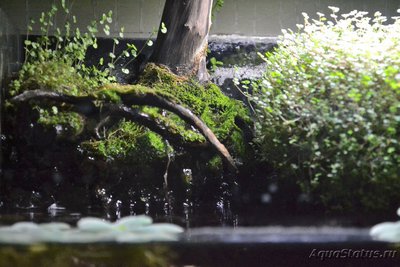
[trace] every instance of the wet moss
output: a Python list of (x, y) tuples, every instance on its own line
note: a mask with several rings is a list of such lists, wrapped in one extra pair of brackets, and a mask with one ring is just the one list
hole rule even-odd
[(155, 118), (159, 121), (164, 125), (168, 125), (169, 128), (172, 133), (181, 135), (184, 141), (189, 143), (194, 142), (202, 143), (206, 141), (203, 135), (196, 131), (185, 123), (180, 117), (172, 113), (166, 113), (162, 114), (162, 112), (159, 108), (149, 107), (144, 107), (140, 108), (143, 112)]
[[(235, 123), (235, 119), (239, 116), (242, 120), (250, 121), (247, 110), (241, 102), (231, 99), (223, 94), (217, 85), (211, 84), (201, 85), (193, 81), (174, 75), (166, 68), (157, 66), (149, 63), (142, 75), (138, 84), (132, 85), (108, 84), (99, 89), (95, 94), (98, 99), (120, 103), (122, 95), (131, 94), (152, 93), (178, 103), (192, 110), (194, 114), (201, 118), (236, 157), (244, 157), (247, 147), (244, 141), (242, 131)], [(158, 160), (166, 155), (165, 143), (160, 136), (143, 128), (139, 132), (135, 128), (125, 127), (127, 122), (123, 122), (116, 129), (123, 127), (124, 134), (110, 134), (103, 140), (85, 142), (85, 148), (92, 152), (105, 158), (122, 159), (131, 161), (144, 152), (148, 155), (139, 160)], [(138, 109), (168, 126), (173, 133), (180, 134), (185, 142), (204, 142), (205, 138), (176, 115), (169, 112), (162, 112), (159, 108), (144, 106), (134, 106)], [(212, 158), (209, 165), (214, 167), (221, 166), (221, 161)]]
[(68, 138), (69, 137), (74, 137), (79, 135), (82, 131), (84, 127), (84, 120), (82, 116), (77, 113), (73, 112), (59, 112), (56, 106), (51, 107), (53, 108), (44, 109), (37, 107), (36, 108), (39, 112), (39, 118), (37, 122), (41, 125), (48, 129), (56, 129), (60, 136)]
[(170, 95), (179, 100), (180, 103), (190, 109), (205, 122), (216, 135), (233, 153), (237, 157), (243, 156), (245, 152), (245, 147), (242, 130), (236, 124), (234, 119), (239, 118), (248, 123), (251, 123), (247, 110), (242, 103), (238, 101), (225, 96), (217, 85), (213, 84), (202, 85), (194, 81), (179, 77), (171, 73), (165, 68), (157, 66), (153, 64), (149, 64), (146, 68), (142, 76), (140, 82), (155, 90), (157, 93), (160, 92), (165, 95)]
[[(38, 75), (30, 70), (22, 71), (19, 81), (24, 81), (14, 88), (18, 93), (24, 90), (41, 89), (50, 90), (71, 95), (91, 95), (98, 99), (100, 105), (105, 102), (120, 103), (124, 95), (154, 94), (177, 103), (186, 107), (203, 120), (216, 135), (219, 140), (224, 143), (235, 157), (241, 157), (245, 154), (246, 146), (243, 140), (243, 134), (241, 130), (235, 123), (235, 119), (239, 116), (242, 120), (250, 122), (247, 110), (241, 102), (231, 99), (223, 94), (217, 85), (212, 84), (202, 85), (192, 80), (174, 75), (166, 68), (149, 63), (141, 76), (139, 83), (132, 85), (126, 85), (111, 83), (100, 86), (95, 86), (81, 77), (67, 62), (62, 61), (58, 62), (50, 62), (37, 64), (36, 68), (44, 77)], [(86, 140), (80, 145), (87, 153), (106, 160), (116, 160), (133, 162), (137, 160), (141, 162), (159, 160), (167, 157), (166, 144), (162, 137), (135, 123), (123, 120), (104, 132), (104, 138), (100, 140)], [(191, 126), (187, 124), (175, 114), (163, 111), (158, 108), (146, 106), (134, 106), (138, 109), (168, 126), (173, 133), (181, 135), (184, 142), (205, 142), (205, 138)], [(69, 129), (72, 135), (79, 135), (85, 127), (83, 118), (77, 113), (53, 111), (58, 108), (54, 107), (49, 109), (40, 109), (39, 123), (48, 127), (54, 127), (60, 125)], [(51, 69), (55, 70), (54, 74), (49, 73)], [(211, 162), (213, 166), (219, 165)]]
[(67, 60), (57, 59), (46, 61), (39, 61), (23, 65), (18, 78), (11, 83), (10, 92), (12, 96), (27, 90), (36, 90), (38, 89), (58, 92), (76, 96), (77, 95), (83, 95), (88, 94), (97, 88), (97, 84), (89, 79), (85, 78), (72, 66), (73, 64)]
[(122, 120), (120, 123), (107, 131), (107, 136), (101, 140), (91, 140), (82, 142), (82, 146), (86, 151), (94, 156), (110, 160), (117, 160), (122, 161), (129, 160), (131, 163), (134, 158), (134, 162), (140, 162), (157, 160), (166, 156), (166, 147), (164, 142), (161, 137), (156, 134), (133, 122)]

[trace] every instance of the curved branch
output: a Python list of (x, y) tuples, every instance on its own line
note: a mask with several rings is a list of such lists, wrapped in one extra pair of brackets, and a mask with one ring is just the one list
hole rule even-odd
[[(222, 157), (231, 171), (237, 171), (236, 165), (234, 160), (226, 148), (218, 139), (208, 126), (188, 109), (178, 104), (159, 96), (154, 92), (143, 92), (132, 90), (127, 93), (119, 93), (122, 101), (125, 105), (147, 105), (161, 108), (167, 110), (176, 114), (186, 122), (192, 125), (200, 131), (211, 145)], [(85, 115), (87, 115), (98, 109), (93, 102), (97, 99), (93, 96), (71, 96), (54, 92), (39, 90), (30, 90), (12, 98), (11, 101), (16, 103), (21, 102), (25, 102), (36, 99), (47, 99), (52, 101), (68, 103), (74, 105), (75, 111)], [(149, 116), (137, 113), (123, 105), (109, 104), (107, 106), (114, 112), (125, 116), (129, 116), (143, 124), (150, 129), (160, 134), (164, 131), (154, 126), (154, 122), (150, 122)], [(148, 127), (154, 127), (152, 129)]]
[(31, 100), (41, 100), (45, 99), (50, 101), (61, 102), (73, 105), (75, 111), (84, 115), (88, 115), (92, 114), (98, 110), (97, 106), (92, 102), (97, 99), (91, 95), (85, 96), (73, 96), (55, 92), (40, 90), (30, 90), (22, 93), (10, 99), (11, 103), (16, 103), (27, 102)]
[(173, 144), (178, 146), (185, 147), (205, 147), (209, 146), (209, 142), (192, 141), (188, 141), (183, 138), (180, 134), (172, 130), (169, 126), (165, 125), (162, 121), (149, 115), (134, 109), (128, 107), (123, 105), (112, 104), (108, 104), (103, 107), (108, 110), (108, 114), (107, 118), (113, 117), (120, 118), (124, 118), (139, 123), (144, 126), (168, 140)]
[(218, 139), (208, 126), (198, 117), (195, 115), (188, 109), (178, 104), (157, 95), (153, 93), (139, 93), (137, 94), (121, 94), (120, 96), (123, 102), (123, 103), (131, 105), (146, 105), (155, 106), (167, 110), (176, 114), (180, 117), (186, 122), (192, 125), (199, 130), (217, 151), (227, 163), (231, 170), (237, 171), (236, 165), (232, 157), (226, 148)]
[(26, 102), (30, 100), (37, 99), (42, 99), (55, 100), (53, 101), (68, 103), (73, 104), (86, 103), (96, 99), (92, 96), (73, 96), (55, 92), (42, 90), (28, 90), (12, 98), (11, 99), (12, 102)]

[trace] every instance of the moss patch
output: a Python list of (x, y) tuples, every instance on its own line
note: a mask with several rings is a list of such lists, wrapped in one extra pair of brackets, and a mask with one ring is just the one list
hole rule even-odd
[[(192, 110), (194, 114), (201, 118), (236, 157), (243, 157), (246, 153), (247, 146), (243, 140), (242, 130), (235, 125), (235, 118), (240, 117), (245, 121), (250, 122), (249, 116), (243, 104), (224, 95), (216, 85), (210, 84), (203, 86), (193, 81), (172, 74), (168, 69), (149, 64), (144, 71), (138, 84), (132, 85), (109, 84), (102, 87), (94, 93), (96, 97), (104, 101), (121, 102), (121, 96), (129, 94), (152, 93), (178, 103)], [(148, 156), (140, 158), (141, 161), (159, 159), (166, 156), (165, 143), (160, 136), (143, 128), (138, 132), (136, 128), (126, 127), (127, 122), (123, 122), (115, 130), (110, 130), (106, 139), (86, 142), (84, 147), (90, 152), (108, 159), (122, 159), (131, 161), (145, 150)], [(204, 142), (205, 138), (199, 133), (173, 113), (167, 112), (162, 113), (159, 108), (144, 106), (134, 106), (143, 112), (156, 119), (169, 127), (171, 131), (181, 135), (184, 141), (191, 142)], [(219, 161), (214, 158), (209, 162), (211, 167), (221, 166)], [(123, 130), (117, 134), (113, 134), (113, 131)]]
[(222, 93), (219, 87), (214, 84), (210, 84), (203, 86), (194, 81), (181, 78), (171, 73), (165, 68), (155, 66), (154, 64), (149, 64), (142, 75), (141, 83), (153, 89), (158, 93), (171, 96), (179, 100), (180, 103), (190, 109), (205, 122), (221, 141), (232, 151), (235, 156), (242, 156), (245, 151), (242, 132), (235, 123), (235, 118), (239, 117), (245, 121), (251, 123), (247, 110), (242, 103), (226, 96)]
[(46, 128), (51, 129), (58, 127), (60, 132), (63, 137), (75, 136), (79, 135), (82, 131), (84, 127), (84, 120), (80, 114), (73, 112), (59, 112), (57, 108), (53, 107), (48, 109), (37, 108), (39, 112), (39, 116), (38, 123)]
[[(121, 99), (126, 95), (154, 94), (166, 99), (177, 103), (189, 109), (204, 121), (216, 135), (219, 140), (224, 143), (235, 157), (242, 157), (246, 151), (246, 145), (243, 141), (243, 135), (240, 129), (235, 125), (235, 118), (239, 117), (245, 121), (250, 122), (247, 112), (242, 103), (225, 96), (215, 84), (209, 84), (204, 86), (190, 80), (172, 74), (168, 69), (149, 64), (143, 73), (138, 84), (132, 85), (125, 85), (110, 83), (97, 87), (84, 79), (65, 61), (52, 61), (35, 64), (34, 68), (41, 76), (29, 69), (21, 71), (19, 82), (14, 83), (14, 92), (21, 92), (25, 90), (40, 89), (50, 90), (70, 95), (92, 95), (97, 99), (100, 106), (104, 103), (121, 103)], [(105, 138), (101, 140), (86, 140), (80, 145), (90, 154), (108, 160), (115, 160), (131, 162), (139, 162), (159, 160), (167, 156), (167, 147), (162, 137), (135, 123), (123, 120), (103, 132)], [(158, 108), (147, 106), (135, 106), (135, 108), (168, 126), (173, 133), (181, 135), (184, 142), (205, 142), (205, 138), (196, 130), (173, 113), (163, 111)], [(84, 127), (84, 120), (78, 114), (69, 112), (58, 112), (56, 106), (48, 109), (39, 108), (40, 114), (39, 123), (48, 127), (54, 127), (58, 125), (69, 128), (72, 135), (79, 135)], [(221, 164), (213, 164), (219, 160), (213, 159), (211, 165), (215, 167)]]
[(147, 130), (141, 126), (129, 121), (122, 121), (114, 127), (108, 130), (106, 138), (102, 140), (92, 140), (83, 142), (82, 146), (85, 150), (94, 155), (109, 160), (118, 160), (123, 161), (127, 160), (131, 161), (134, 159), (136, 160), (132, 162), (138, 162), (151, 161), (162, 158), (166, 156), (166, 147), (165, 143), (159, 135)]
[(83, 78), (72, 65), (74, 65), (67, 60), (57, 60), (55, 59), (47, 61), (38, 61), (34, 63), (24, 64), (19, 74), (18, 80), (13, 81), (10, 90), (12, 96), (27, 90), (34, 90), (38, 89), (58, 92), (76, 96), (77, 95), (85, 95), (95, 90), (98, 84), (87, 78)]

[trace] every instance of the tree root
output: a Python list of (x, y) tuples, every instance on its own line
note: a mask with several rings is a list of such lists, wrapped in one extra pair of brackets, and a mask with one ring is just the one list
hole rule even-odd
[[(58, 104), (70, 104), (74, 111), (86, 116), (90, 116), (102, 112), (106, 112), (107, 116), (95, 127), (96, 135), (100, 136), (99, 129), (103, 126), (108, 123), (107, 117), (124, 118), (137, 122), (141, 124), (165, 138), (173, 144), (183, 146), (204, 146), (209, 145), (217, 151), (231, 171), (237, 172), (236, 164), (234, 160), (227, 149), (218, 139), (208, 126), (188, 109), (172, 101), (159, 96), (154, 92), (141, 92), (133, 90), (126, 93), (118, 93), (121, 99), (123, 104), (103, 103), (100, 109), (95, 103), (98, 99), (94, 96), (90, 95), (86, 96), (72, 96), (60, 93), (40, 90), (30, 90), (12, 98), (10, 102), (15, 103), (27, 102), (31, 100), (43, 100), (52, 101)], [(174, 113), (184, 120), (187, 123), (195, 127), (206, 139), (208, 143), (192, 142), (190, 143), (184, 140), (180, 134), (175, 132), (166, 125), (164, 125), (161, 121), (135, 109), (129, 108), (133, 105), (146, 105), (164, 109)]]

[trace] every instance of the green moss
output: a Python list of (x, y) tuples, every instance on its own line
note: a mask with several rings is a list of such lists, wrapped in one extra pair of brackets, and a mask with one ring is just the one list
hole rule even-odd
[(61, 128), (64, 133), (63, 135), (67, 136), (70, 135), (75, 136), (79, 135), (82, 131), (84, 127), (84, 119), (78, 113), (72, 112), (58, 112), (58, 108), (54, 106), (50, 109), (45, 109), (37, 108), (39, 112), (39, 116), (38, 123), (47, 128), (53, 128), (57, 126), (61, 126)]
[(97, 86), (89, 79), (83, 78), (72, 65), (72, 63), (66, 60), (58, 60), (55, 59), (47, 61), (39, 61), (32, 63), (24, 64), (19, 74), (19, 78), (12, 82), (10, 89), (12, 96), (27, 90), (37, 90), (35, 89), (47, 90), (74, 95), (82, 95), (91, 92)]
[(83, 148), (97, 156), (112, 159), (122, 159), (126, 157), (131, 153), (136, 150), (137, 139), (145, 134), (145, 130), (140, 126), (134, 123), (125, 121), (123, 120), (118, 124), (114, 127), (108, 131), (107, 136), (104, 140), (94, 140), (86, 141), (82, 143)]
[(149, 162), (166, 157), (166, 146), (164, 141), (159, 135), (147, 130), (141, 126), (129, 121), (122, 120), (118, 125), (109, 130), (106, 138), (102, 140), (92, 140), (83, 142), (82, 147), (90, 153), (98, 157), (107, 159), (134, 162), (139, 162), (142, 164), (145, 162)]
[[(165, 68), (155, 66), (154, 64), (149, 64), (144, 71), (141, 82), (146, 84), (150, 88), (154, 89), (156, 93), (160, 92), (167, 95), (170, 95), (179, 100), (180, 103), (190, 109), (205, 122), (221, 141), (232, 151), (235, 156), (244, 156), (246, 146), (243, 141), (243, 135), (241, 130), (235, 123), (235, 119), (239, 117), (246, 122), (251, 123), (247, 110), (242, 103), (238, 101), (225, 96), (217, 85), (213, 84), (208, 84), (204, 86), (190, 80), (186, 80), (171, 73)], [(181, 132), (184, 136), (188, 130)], [(176, 118), (171, 118), (176, 122)]]
[(167, 155), (167, 146), (165, 142), (159, 135), (154, 133), (150, 131), (147, 131), (145, 135), (141, 136), (138, 140), (138, 149), (137, 154), (136, 152), (134, 156), (138, 159), (139, 162), (143, 162), (143, 160), (150, 162), (155, 160), (159, 160), (166, 157)]
[[(244, 155), (246, 147), (243, 141), (241, 130), (235, 125), (235, 118), (240, 117), (244, 120), (249, 122), (247, 111), (241, 102), (231, 99), (223, 94), (217, 85), (209, 84), (204, 86), (190, 80), (172, 74), (167, 68), (159, 67), (153, 64), (149, 64), (143, 73), (140, 82), (134, 85), (124, 85), (112, 83), (100, 85), (83, 78), (68, 62), (54, 60), (47, 62), (40, 62), (36, 64), (30, 64), (28, 68), (22, 71), (19, 79), (14, 86), (15, 93), (25, 90), (41, 89), (50, 90), (71, 95), (93, 95), (101, 102), (120, 103), (122, 98), (126, 95), (154, 94), (185, 106), (204, 121), (216, 135), (218, 139), (225, 144), (235, 157), (240, 157)], [(129, 161), (158, 160), (166, 156), (166, 144), (160, 136), (132, 122), (123, 121), (107, 130), (105, 140), (90, 140), (82, 142), (82, 146), (89, 153), (105, 159)], [(185, 142), (205, 142), (205, 138), (198, 132), (172, 112), (163, 112), (158, 108), (146, 106), (136, 106), (142, 111), (168, 127), (173, 133), (181, 135)], [(54, 127), (59, 124), (71, 129), (74, 136), (82, 132), (84, 120), (77, 113), (59, 112), (54, 112), (50, 110), (41, 109), (41, 114), (38, 122), (47, 127)]]
[(108, 101), (116, 103), (120, 103), (121, 102), (121, 98), (119, 94), (115, 90), (101, 89), (101, 90), (95, 93), (96, 97), (99, 99)]
[(220, 157), (219, 156), (215, 156), (213, 157), (209, 160), (207, 166), (208, 164), (208, 167), (212, 170), (220, 170), (222, 167), (222, 161)]
[(168, 125), (170, 131), (176, 134), (180, 134), (183, 138), (184, 141), (189, 142), (206, 142), (204, 136), (190, 128), (188, 126), (180, 117), (176, 115), (171, 113), (167, 113), (166, 115), (162, 115), (159, 108), (149, 107), (143, 107), (142, 110), (145, 113), (155, 118), (164, 125)]
[(175, 86), (184, 82), (188, 79), (184, 78), (183, 78), (172, 73), (167, 67), (159, 66), (156, 65), (152, 63), (148, 63), (146, 67), (142, 74), (138, 83), (139, 84), (145, 85), (151, 87), (156, 84), (163, 84), (167, 86), (167, 87), (174, 86)]
[[(241, 130), (235, 125), (235, 117), (241, 117), (244, 121), (249, 121), (247, 111), (241, 103), (226, 96), (222, 93), (218, 86), (211, 84), (204, 86), (192, 81), (183, 79), (171, 73), (168, 69), (149, 64), (141, 77), (140, 84), (130, 85), (109, 84), (104, 86), (95, 93), (96, 97), (106, 101), (119, 102), (122, 95), (133, 93), (137, 94), (146, 93), (156, 94), (187, 107), (203, 120), (236, 157), (242, 157), (246, 152), (246, 147)], [(86, 149), (105, 158), (122, 159), (131, 161), (146, 161), (159, 160), (167, 155), (165, 143), (160, 136), (143, 128), (139, 132), (126, 126), (127, 122), (123, 123), (115, 128), (116, 133), (109, 134), (105, 140), (86, 142)], [(170, 131), (181, 135), (186, 142), (204, 142), (205, 138), (176, 115), (169, 112), (163, 114), (159, 108), (145, 106), (135, 106), (164, 125), (168, 125)], [(214, 159), (210, 162), (216, 168), (221, 166), (220, 161)]]

